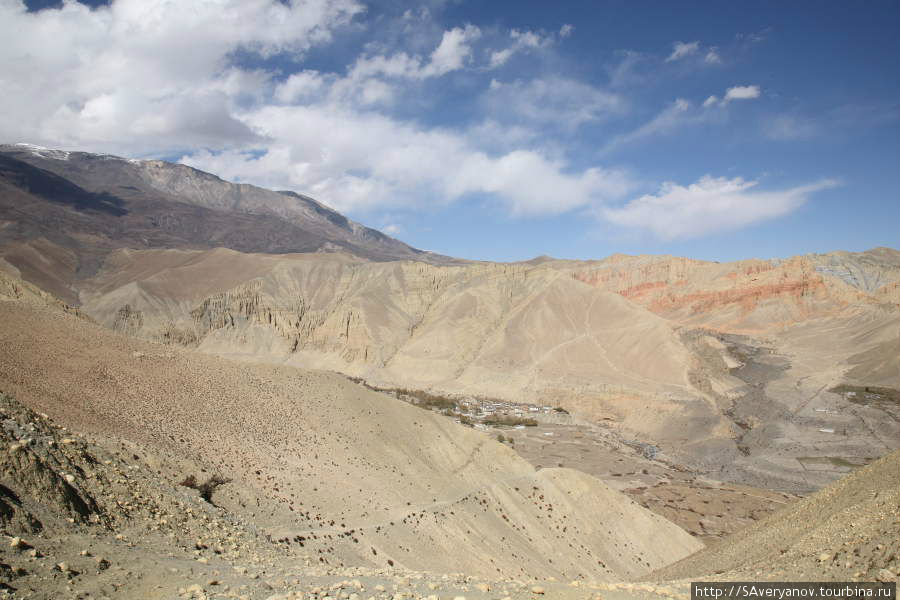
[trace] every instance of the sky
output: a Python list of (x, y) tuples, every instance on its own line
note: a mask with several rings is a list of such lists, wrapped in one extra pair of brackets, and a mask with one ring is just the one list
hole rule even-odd
[(635, 0), (529, 1), (200, 0), (0, 1), (0, 143), (26, 142), (57, 148), (178, 161), (231, 180), (308, 194), (354, 219), (423, 249), (469, 259), (517, 261), (541, 255), (577, 259), (601, 258), (614, 253), (669, 254), (721, 261), (900, 245), (900, 7), (898, 2), (655, 2)]

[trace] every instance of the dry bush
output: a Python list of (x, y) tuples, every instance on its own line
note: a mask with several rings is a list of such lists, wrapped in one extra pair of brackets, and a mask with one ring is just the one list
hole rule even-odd
[(219, 475), (214, 475), (208, 478), (206, 482), (199, 484), (197, 478), (193, 475), (188, 475), (179, 485), (197, 490), (202, 498), (209, 503), (213, 505), (212, 496), (217, 488), (232, 481), (231, 479), (225, 478)]

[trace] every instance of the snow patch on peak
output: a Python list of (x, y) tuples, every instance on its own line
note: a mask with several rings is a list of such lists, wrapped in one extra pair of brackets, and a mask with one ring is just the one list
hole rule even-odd
[(32, 154), (39, 157), (56, 160), (69, 160), (70, 154), (68, 151), (57, 150), (27, 143), (16, 143), (15, 146), (25, 148)]

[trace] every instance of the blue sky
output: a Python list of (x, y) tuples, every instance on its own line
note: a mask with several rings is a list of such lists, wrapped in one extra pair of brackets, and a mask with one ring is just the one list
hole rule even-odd
[(365, 2), (354, 0), (222, 0), (203, 4), (157, 0), (122, 0), (92, 4), (0, 0), (0, 86), (0, 140), (181, 161), (232, 180), (307, 193), (358, 220), (421, 248), (472, 259), (521, 260), (544, 254), (565, 258), (600, 258), (615, 252), (672, 254), (719, 261), (900, 245), (900, 5), (895, 2), (689, 2)]

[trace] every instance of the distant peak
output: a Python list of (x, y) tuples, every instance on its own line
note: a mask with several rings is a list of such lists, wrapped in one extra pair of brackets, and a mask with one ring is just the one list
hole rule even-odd
[(558, 259), (545, 254), (543, 254), (524, 262), (528, 264), (532, 264), (536, 265), (557, 260)]

